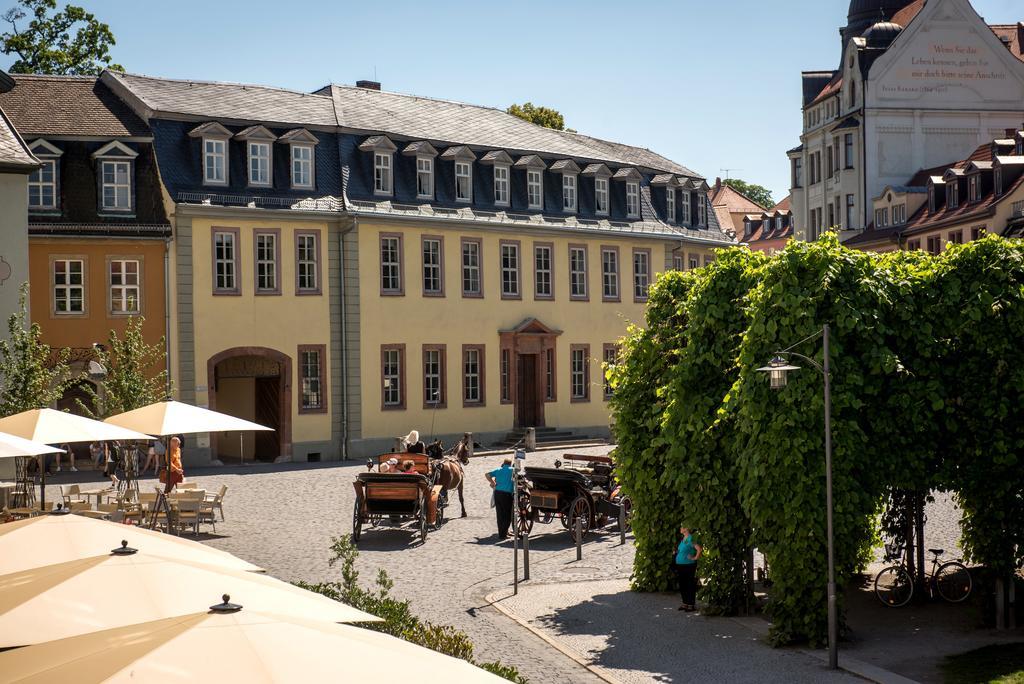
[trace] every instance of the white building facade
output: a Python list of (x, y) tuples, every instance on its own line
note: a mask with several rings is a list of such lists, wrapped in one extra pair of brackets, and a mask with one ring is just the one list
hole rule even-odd
[(888, 186), (899, 186), (919, 171), (964, 159), (981, 144), (1003, 136), (1008, 129), (1019, 129), (1024, 119), (1024, 24), (988, 26), (967, 0), (851, 1), (847, 27), (841, 30), (843, 49), (840, 70), (803, 73), (804, 123), (801, 144), (788, 152), (791, 169), (792, 205), (796, 239), (813, 240), (829, 228), (839, 228), (844, 239), (859, 233), (872, 224), (872, 201)]

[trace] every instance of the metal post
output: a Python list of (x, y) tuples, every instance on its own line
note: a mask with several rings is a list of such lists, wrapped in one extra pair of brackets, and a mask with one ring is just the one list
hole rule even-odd
[(514, 580), (514, 595), (518, 594), (518, 492), (518, 472), (513, 467), (513, 496), (512, 517), (514, 560), (513, 576)]
[(575, 538), (576, 546), (576, 557), (577, 561), (582, 560), (582, 526), (580, 517), (576, 517), (574, 521)]
[(838, 670), (838, 622), (836, 596), (833, 521), (832, 447), (831, 440), (831, 397), (830, 374), (830, 350), (829, 327), (826, 323), (823, 328), (824, 360), (823, 370), (824, 380), (824, 406), (826, 469), (827, 542), (828, 564), (827, 604), (828, 610), (829, 668)]
[(625, 510), (623, 505), (622, 507), (621, 501), (618, 510), (618, 523), (620, 535), (620, 545), (625, 545), (626, 541), (625, 518)]
[(240, 440), (240, 465), (244, 466), (244, 433), (240, 432), (239, 434)]
[(523, 536), (523, 550), (524, 572), (523, 580), (525, 581), (530, 579), (529, 543), (529, 532), (526, 532)]
[(1008, 590), (1008, 629), (1013, 630), (1017, 627), (1016, 613), (1015, 590), (1016, 579), (1012, 574), (1009, 579)]

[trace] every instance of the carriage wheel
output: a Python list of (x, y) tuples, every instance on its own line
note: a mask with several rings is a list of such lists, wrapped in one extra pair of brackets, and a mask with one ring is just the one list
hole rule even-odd
[[(581, 537), (585, 537), (590, 528), (591, 516), (591, 504), (588, 498), (581, 495), (576, 498), (569, 507), (568, 516), (563, 516), (563, 523), (567, 525), (574, 542), (576, 541), (576, 519), (580, 520)], [(568, 522), (566, 523), (565, 517), (568, 517)]]
[(630, 497), (624, 495), (620, 500), (619, 505), (624, 509), (625, 531), (630, 532), (632, 528), (633, 505)]
[(361, 501), (357, 499), (354, 506), (353, 519), (353, 527), (352, 538), (353, 542), (358, 542), (361, 534), (362, 520)]
[(435, 530), (436, 529), (440, 528), (444, 522), (445, 510), (447, 506), (447, 491), (443, 490), (439, 495), (436, 508)]
[(427, 503), (425, 498), (421, 494), (419, 501), (418, 519), (419, 525), (419, 533), (421, 542), (425, 542), (427, 537), (428, 528), (427, 515)]
[(379, 514), (369, 514), (368, 518), (370, 526), (377, 527), (382, 523), (382, 516)]
[(524, 510), (521, 504), (518, 511), (517, 531), (519, 536), (529, 535), (531, 532), (534, 524), (535, 512), (527, 506)]

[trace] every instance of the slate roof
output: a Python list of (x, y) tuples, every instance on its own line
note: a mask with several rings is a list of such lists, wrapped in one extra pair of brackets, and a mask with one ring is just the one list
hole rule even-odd
[(330, 85), (312, 94), (264, 86), (214, 82), (177, 80), (107, 71), (102, 76), (152, 112), (231, 121), (255, 121), (345, 128), (353, 131), (376, 132), (448, 145), (461, 144), (503, 149), (515, 154), (529, 152), (641, 167), (695, 177), (696, 173), (649, 150), (579, 134), (544, 128), (519, 119), (499, 109), (451, 101), (341, 85)]
[(92, 76), (50, 76), (18, 74), (12, 77), (17, 85), (12, 91), (0, 95), (0, 104), (16, 124), (22, 135), (35, 137), (52, 135), (117, 137), (150, 136), (149, 127), (105, 85)]
[(14, 127), (2, 108), (0, 108), (0, 171), (5, 169), (14, 170), (30, 170), (38, 167), (38, 162)]

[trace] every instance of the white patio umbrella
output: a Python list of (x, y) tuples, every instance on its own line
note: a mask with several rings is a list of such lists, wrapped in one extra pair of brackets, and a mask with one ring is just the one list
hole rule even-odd
[(265, 612), (237, 599), (240, 605), (217, 605), (206, 611), (30, 646), (0, 653), (0, 671), (5, 680), (33, 684), (68, 681), (83, 684), (102, 682), (158, 682), (189, 684), (196, 681), (307, 684), (311, 682), (397, 682), (442, 681), (448, 684), (497, 684), (507, 681), (461, 660), (410, 643), (385, 634), (348, 625), (322, 623)]
[[(207, 597), (228, 594), (254, 609), (290, 617), (327, 622), (372, 622), (380, 619), (343, 603), (263, 574), (240, 571), (170, 558), (146, 552), (146, 546), (137, 551), (131, 548), (102, 549), (103, 554), (0, 576), (0, 648), (23, 646), (187, 614), (211, 602)], [(6, 674), (0, 668), (0, 680), (9, 681)]]
[(64, 450), (43, 443), (37, 442), (6, 433), (0, 431), (0, 459), (9, 458), (38, 456), (55, 453), (62, 453)]
[(107, 423), (163, 437), (180, 434), (220, 432), (272, 431), (274, 429), (222, 413), (180, 402), (169, 400), (155, 403), (105, 419)]
[[(76, 415), (47, 408), (31, 410), (0, 419), (0, 431), (25, 439), (46, 444), (54, 444), (90, 442), (151, 440), (150, 435)], [(41, 487), (40, 508), (45, 509), (45, 466), (41, 471)]]
[(174, 535), (169, 535), (132, 525), (125, 525), (78, 515), (40, 516), (0, 525), (0, 575), (92, 557), (98, 553), (119, 547), (124, 540), (129, 548), (144, 549), (150, 553), (185, 561), (242, 571), (261, 572), (261, 568), (231, 554), (195, 541)]

